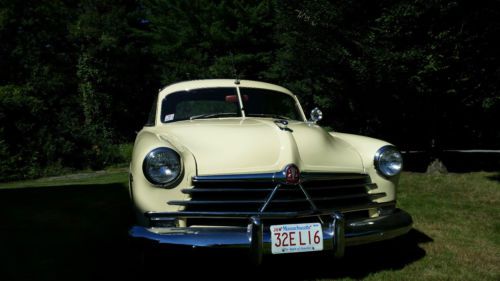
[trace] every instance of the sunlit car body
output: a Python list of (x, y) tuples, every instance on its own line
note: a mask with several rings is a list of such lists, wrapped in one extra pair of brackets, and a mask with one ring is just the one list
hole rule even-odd
[[(130, 169), (130, 193), (137, 212), (138, 222), (130, 231), (131, 237), (157, 245), (170, 246), (242, 248), (248, 250), (256, 263), (260, 263), (264, 254), (298, 253), (312, 251), (329, 251), (336, 257), (343, 256), (345, 246), (367, 243), (393, 238), (409, 231), (412, 221), (409, 215), (396, 207), (396, 189), (401, 167), (401, 156), (393, 146), (383, 141), (361, 136), (326, 131), (312, 121), (307, 120), (296, 96), (283, 87), (255, 81), (215, 80), (199, 80), (173, 84), (160, 91), (147, 125), (137, 134)], [(313, 113), (318, 120), (319, 111)]]

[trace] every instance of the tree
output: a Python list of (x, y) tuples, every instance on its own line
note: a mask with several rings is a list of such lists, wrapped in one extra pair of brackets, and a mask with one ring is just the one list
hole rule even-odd
[(156, 69), (161, 75), (161, 80), (164, 85), (188, 79), (215, 78), (226, 78), (235, 76), (235, 68), (237, 77), (260, 79), (272, 61), (275, 47), (272, 35), (273, 15), (273, 8), (272, 1), (214, 1), (199, 0), (195, 1), (144, 1), (145, 21), (148, 25), (143, 34), (151, 41), (151, 49), (158, 62)]
[(1, 6), (0, 43), (0, 57), (2, 65), (0, 69), (0, 112), (1, 130), (0, 141), (3, 150), (2, 165), (11, 167), (9, 171), (2, 171), (0, 178), (9, 179), (16, 177), (31, 177), (40, 175), (47, 166), (60, 166), (71, 157), (73, 149), (67, 141), (72, 138), (69, 126), (75, 120), (76, 116), (64, 108), (68, 108), (73, 102), (68, 93), (72, 91), (72, 79), (66, 75), (71, 67), (70, 45), (64, 40), (67, 36), (66, 21), (73, 15), (70, 7), (60, 1), (27, 4), (16, 1), (4, 1)]
[(500, 24), (498, 17), (499, 5), (497, 1), (487, 1), (480, 4), (463, 1), (446, 1), (442, 0), (424, 1), (417, 0), (401, 1), (334, 1), (317, 0), (298, 3), (288, 2), (278, 6), (277, 37), (280, 44), (278, 56), (269, 77), (282, 81), (304, 99), (308, 109), (318, 104), (326, 110), (326, 123), (339, 130), (354, 132), (387, 139), (401, 146), (411, 148), (427, 148), (433, 143), (446, 147), (465, 147), (480, 144), (490, 147), (498, 138), (499, 132), (488, 125), (486, 120), (499, 117), (499, 95), (498, 91), (499, 63), (495, 50), (499, 48), (496, 38)]
[(370, 99), (374, 93), (370, 92), (372, 81), (366, 53), (368, 47), (364, 41), (372, 21), (379, 10), (378, 4), (373, 1), (337, 1), (315, 0), (304, 2), (286, 2), (278, 6), (277, 19), (278, 24), (275, 33), (280, 44), (276, 61), (268, 74), (274, 81), (280, 81), (300, 96), (306, 108), (311, 109), (318, 104), (326, 113), (324, 122), (338, 130), (366, 133), (371, 133), (372, 124), (365, 120), (377, 120), (366, 111), (359, 111), (363, 99)]

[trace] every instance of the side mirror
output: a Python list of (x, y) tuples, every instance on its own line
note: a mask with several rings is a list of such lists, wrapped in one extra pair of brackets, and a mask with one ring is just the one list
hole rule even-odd
[(322, 120), (323, 115), (321, 110), (317, 107), (315, 107), (312, 111), (311, 109), (310, 118), (310, 122), (314, 123), (314, 124), (321, 120)]

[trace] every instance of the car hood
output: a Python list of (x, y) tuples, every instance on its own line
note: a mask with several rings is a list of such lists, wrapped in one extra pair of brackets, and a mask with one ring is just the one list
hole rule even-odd
[(226, 118), (222, 119), (206, 119), (178, 122), (166, 125), (159, 136), (180, 149), (187, 149), (192, 153), (196, 161), (198, 175), (236, 174), (273, 172), (282, 170), (286, 165), (294, 163), (303, 171), (332, 172), (345, 172), (362, 173), (364, 170), (361, 158), (357, 151), (347, 143), (330, 135), (318, 126), (302, 122), (291, 121), (288, 125), (278, 124), (271, 119), (259, 118)]

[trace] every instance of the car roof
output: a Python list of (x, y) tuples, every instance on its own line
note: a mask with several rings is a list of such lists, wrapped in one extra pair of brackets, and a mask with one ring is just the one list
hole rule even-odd
[(167, 86), (160, 90), (159, 97), (161, 100), (167, 95), (174, 92), (184, 91), (188, 91), (194, 89), (206, 88), (227, 87), (257, 88), (266, 89), (282, 92), (290, 95), (294, 96), (289, 90), (283, 87), (273, 84), (264, 82), (248, 80), (221, 79), (220, 79), (207, 79), (203, 80), (194, 80), (181, 82), (172, 84)]

